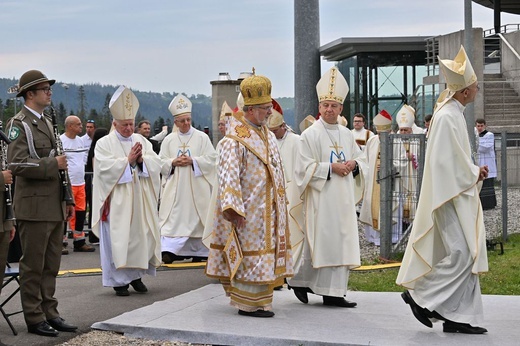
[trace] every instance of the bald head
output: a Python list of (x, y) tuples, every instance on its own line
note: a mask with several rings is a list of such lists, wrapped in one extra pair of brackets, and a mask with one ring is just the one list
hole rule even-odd
[(81, 121), (78, 116), (70, 115), (72, 116), (68, 116), (65, 120), (65, 135), (70, 138), (74, 138), (82, 132), (82, 125)]

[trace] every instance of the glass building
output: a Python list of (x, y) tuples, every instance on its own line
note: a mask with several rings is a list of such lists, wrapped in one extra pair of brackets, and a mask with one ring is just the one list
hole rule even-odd
[[(352, 125), (352, 116), (357, 113), (363, 113), (367, 118), (367, 125), (371, 127), (373, 118), (380, 110), (384, 109), (394, 116), (404, 104), (408, 104), (415, 108), (420, 102), (428, 102), (427, 106), (423, 104), (416, 110), (416, 121), (418, 125), (422, 125), (424, 116), (433, 110), (433, 98), (437, 92), (432, 85), (424, 87), (423, 78), (436, 73), (427, 70), (436, 64), (434, 64), (435, 57), (428, 57), (427, 43), (431, 42), (431, 36), (416, 36), (412, 37), (388, 37), (340, 38), (321, 47), (319, 52), (326, 60), (337, 62), (337, 66), (348, 82), (350, 91), (344, 104), (343, 114)], [(430, 97), (417, 99), (426, 93), (430, 93)]]

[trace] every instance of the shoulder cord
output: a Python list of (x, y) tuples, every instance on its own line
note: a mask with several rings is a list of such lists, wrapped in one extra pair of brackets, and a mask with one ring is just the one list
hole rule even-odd
[(30, 158), (35, 159), (40, 159), (39, 155), (36, 152), (34, 144), (34, 141), (31, 129), (30, 128), (24, 121), (21, 121), (24, 127), (26, 134)]

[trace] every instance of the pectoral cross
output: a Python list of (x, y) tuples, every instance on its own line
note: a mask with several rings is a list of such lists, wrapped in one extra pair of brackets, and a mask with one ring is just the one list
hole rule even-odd
[(182, 155), (183, 155), (187, 152), (186, 148), (190, 146), (187, 145), (187, 143), (182, 143), (181, 147), (182, 149)]
[(337, 155), (336, 156), (338, 157), (337, 162), (340, 163), (345, 162), (345, 161), (340, 155), (340, 149), (342, 149), (342, 146), (338, 146), (340, 145), (336, 142), (334, 142), (334, 145), (329, 147), (334, 148), (335, 151)]

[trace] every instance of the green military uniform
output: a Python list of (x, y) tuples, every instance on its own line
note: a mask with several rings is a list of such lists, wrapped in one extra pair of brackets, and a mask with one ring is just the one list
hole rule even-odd
[(16, 178), (15, 193), (13, 205), (17, 220), (17, 226), (20, 236), (23, 255), (20, 261), (20, 275), (21, 299), (24, 316), (27, 325), (32, 325), (47, 320), (60, 317), (57, 309), (58, 301), (54, 296), (56, 284), (56, 277), (60, 268), (63, 231), (63, 226), (66, 216), (66, 205), (63, 201), (61, 181), (59, 177), (58, 163), (53, 154), (56, 146), (50, 119), (40, 119), (25, 106), (6, 126), (11, 143), (8, 148), (8, 162), (13, 163), (29, 162), (38, 164), (38, 167), (12, 167), (12, 173)]

